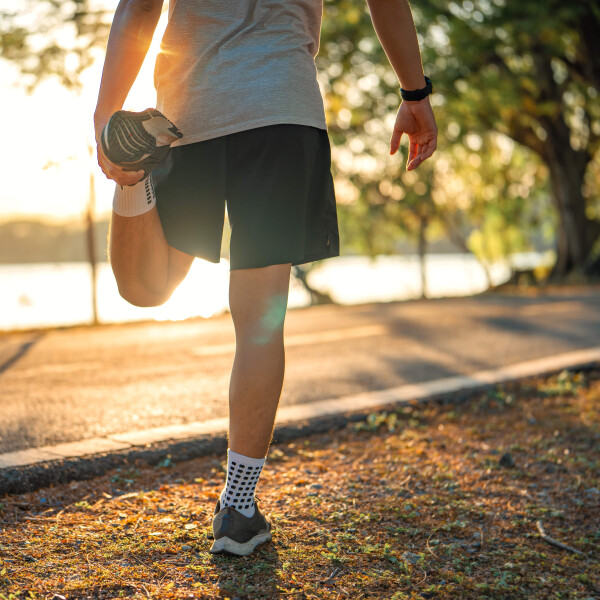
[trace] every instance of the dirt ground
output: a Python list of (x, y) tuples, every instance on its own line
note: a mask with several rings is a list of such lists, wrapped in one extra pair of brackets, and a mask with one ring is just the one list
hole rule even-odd
[(93, 480), (62, 485), (0, 499), (0, 599), (169, 598), (414, 599), (428, 598), (485, 599), (600, 599), (600, 364), (590, 368), (498, 386), (483, 392), (371, 414), (365, 421), (299, 441), (272, 445), (257, 491), (262, 508), (274, 521), (273, 541), (259, 546), (252, 556), (240, 558), (209, 554), (212, 513), (225, 476), (225, 457), (205, 457), (175, 465), (169, 458), (155, 468), (130, 465)]

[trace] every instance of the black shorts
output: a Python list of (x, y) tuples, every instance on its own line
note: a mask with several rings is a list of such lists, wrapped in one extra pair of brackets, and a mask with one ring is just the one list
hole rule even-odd
[(226, 203), (231, 232), (230, 249), (230, 270), (263, 267), (276, 264), (290, 263), (296, 265), (339, 255), (339, 236), (336, 203), (331, 167), (331, 150), (327, 131), (315, 127), (295, 124), (275, 124), (172, 148), (164, 162), (151, 173), (158, 213), (169, 245), (184, 252), (214, 263), (219, 263)]

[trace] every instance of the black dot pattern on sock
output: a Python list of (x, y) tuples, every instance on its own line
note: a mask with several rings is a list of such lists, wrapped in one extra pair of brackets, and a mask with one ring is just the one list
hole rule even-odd
[(227, 480), (225, 489), (223, 506), (232, 506), (237, 509), (250, 509), (254, 504), (254, 494), (258, 480), (262, 470), (262, 465), (245, 465), (239, 461), (230, 461), (227, 473)]

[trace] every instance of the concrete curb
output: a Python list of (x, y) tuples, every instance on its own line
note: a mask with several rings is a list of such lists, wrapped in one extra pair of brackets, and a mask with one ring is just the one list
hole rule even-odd
[[(101, 475), (114, 468), (139, 462), (154, 465), (168, 457), (175, 462), (227, 451), (227, 418), (134, 431), (81, 441), (0, 454), (0, 495), (20, 493), (31, 491), (53, 484), (65, 483), (77, 479), (88, 479)], [(350, 423), (362, 420), (374, 410), (390, 409), (412, 401), (447, 401), (447, 396), (463, 392), (453, 402), (460, 402), (473, 393), (497, 384), (557, 372), (567, 368), (583, 367), (600, 361), (600, 346), (545, 358), (529, 361), (501, 368), (482, 371), (469, 375), (452, 377), (300, 405), (279, 408), (273, 441), (275, 443), (342, 428)]]

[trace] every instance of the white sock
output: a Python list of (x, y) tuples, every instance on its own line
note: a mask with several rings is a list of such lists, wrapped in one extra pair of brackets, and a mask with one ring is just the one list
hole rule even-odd
[(156, 197), (151, 173), (146, 178), (132, 186), (121, 186), (117, 183), (113, 200), (113, 209), (116, 214), (126, 217), (131, 217), (140, 215), (152, 209), (156, 203)]
[(221, 493), (220, 499), (221, 509), (228, 506), (232, 506), (239, 512), (248, 517), (252, 517), (255, 511), (254, 494), (257, 482), (267, 457), (259, 459), (245, 456), (228, 449), (228, 467), (226, 484)]

